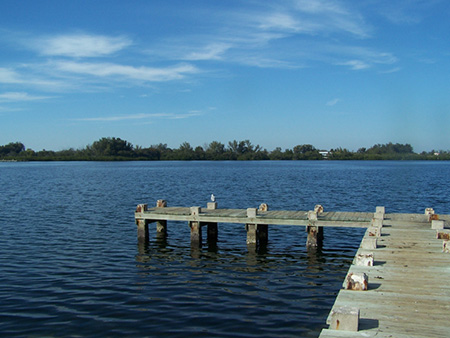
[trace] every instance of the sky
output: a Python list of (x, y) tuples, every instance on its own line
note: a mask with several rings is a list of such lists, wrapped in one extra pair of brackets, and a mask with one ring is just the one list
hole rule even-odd
[(143, 147), (164, 143), (173, 149), (188, 141), (193, 147), (207, 145), (213, 141), (225, 143), (247, 139), (270, 151), (276, 148), (291, 149), (296, 145), (309, 144), (324, 150), (341, 147), (352, 150), (390, 142), (411, 144), (415, 151), (450, 150), (450, 2), (446, 0), (275, 0), (269, 1), (237, 0), (138, 0), (120, 1), (0, 0), (0, 145), (20, 141), (33, 150), (80, 149), (103, 137), (117, 137)]

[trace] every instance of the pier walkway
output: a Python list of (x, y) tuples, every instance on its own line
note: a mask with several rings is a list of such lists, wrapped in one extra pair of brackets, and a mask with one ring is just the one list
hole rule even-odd
[(324, 227), (359, 227), (367, 229), (334, 304), (327, 319), (328, 329), (323, 329), (319, 338), (358, 337), (378, 337), (413, 338), (450, 337), (450, 233), (444, 226), (450, 222), (450, 215), (436, 215), (433, 209), (426, 209), (424, 214), (385, 214), (385, 207), (377, 207), (375, 213), (351, 212), (325, 212), (320, 204), (310, 211), (270, 211), (265, 203), (258, 208), (238, 209), (217, 209), (217, 203), (208, 203), (207, 208), (193, 207), (167, 207), (166, 201), (158, 200), (156, 208), (150, 208), (145, 204), (138, 205), (135, 214), (139, 240), (148, 240), (149, 234), (148, 225), (155, 222), (158, 235), (167, 235), (167, 221), (186, 221), (191, 229), (191, 246), (201, 247), (202, 243), (202, 227), (207, 227), (208, 242), (217, 240), (218, 223), (230, 223), (245, 224), (247, 232), (247, 245), (259, 245), (268, 242), (268, 225), (290, 225), (305, 226), (308, 234), (306, 245), (310, 247), (321, 247)]
[[(450, 260), (449, 249), (446, 245), (449, 237), (449, 230), (442, 230), (444, 223), (432, 221), (421, 215), (401, 214), (387, 214), (375, 247), (369, 250), (360, 248), (356, 254), (354, 262), (350, 267), (342, 289), (338, 294), (327, 321), (334, 329), (323, 329), (319, 338), (356, 337), (376, 337), (417, 338), (450, 337)], [(359, 326), (353, 328), (354, 332), (336, 330), (337, 322), (333, 322), (333, 317), (344, 316), (347, 320), (351, 317), (352, 309), (354, 316), (359, 310)], [(363, 291), (347, 290), (349, 276), (367, 276), (367, 289)], [(361, 257), (367, 257), (373, 254), (373, 265), (365, 266), (361, 262)], [(448, 221), (449, 217), (440, 215), (440, 219)], [(363, 242), (370, 237), (368, 229)], [(432, 230), (431, 222), (436, 224)]]

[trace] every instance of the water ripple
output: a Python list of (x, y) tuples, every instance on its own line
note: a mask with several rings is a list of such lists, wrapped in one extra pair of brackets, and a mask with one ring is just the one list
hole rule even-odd
[(429, 205), (440, 213), (450, 213), (448, 197), (450, 167), (449, 163), (385, 162), (231, 162), (78, 163), (0, 163), (0, 335), (11, 337), (91, 337), (96, 336), (121, 337), (128, 336), (151, 337), (316, 337), (321, 330), (363, 233), (360, 229), (326, 229), (324, 247), (320, 252), (308, 252), (304, 246), (306, 235), (303, 227), (271, 227), (266, 251), (248, 252), (245, 242), (245, 230), (242, 225), (220, 224), (217, 247), (204, 246), (201, 250), (190, 250), (188, 225), (178, 222), (170, 223), (168, 240), (157, 239), (153, 234), (149, 243), (137, 244), (133, 212), (136, 204), (164, 198), (172, 205), (198, 205), (206, 202), (212, 191), (218, 198), (220, 207), (247, 208), (265, 202), (273, 209), (309, 210), (320, 202), (328, 210), (373, 211), (376, 205), (385, 205), (388, 212), (421, 212)]

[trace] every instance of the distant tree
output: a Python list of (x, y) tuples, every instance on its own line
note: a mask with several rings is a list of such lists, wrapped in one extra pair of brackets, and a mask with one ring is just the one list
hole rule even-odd
[(305, 144), (303, 145), (298, 145), (293, 148), (293, 159), (298, 160), (317, 160), (322, 159), (322, 155), (320, 155), (319, 150), (314, 147), (313, 145), (309, 144)]
[(225, 146), (224, 144), (217, 141), (213, 141), (207, 146), (206, 151), (206, 159), (211, 160), (225, 160), (226, 158), (225, 150)]
[(239, 141), (234, 140), (228, 143), (228, 151), (230, 155), (230, 159), (247, 160), (253, 160), (262, 158), (266, 156), (267, 157), (267, 153), (268, 152), (264, 153), (262, 148), (258, 145), (253, 145), (249, 140)]
[(349, 160), (354, 159), (354, 153), (345, 148), (342, 148), (340, 147), (333, 150), (333, 148), (330, 152), (329, 157), (330, 160)]
[(0, 146), (0, 156), (6, 156), (17, 155), (22, 152), (25, 151), (25, 147), (23, 143), (19, 142), (15, 142), (15, 143), (12, 142), (8, 144), (3, 146)]
[(205, 160), (205, 152), (202, 146), (197, 146), (194, 151), (194, 160)]
[(395, 143), (397, 144), (389, 143), (387, 144), (377, 144), (368, 149), (366, 152), (370, 154), (413, 154), (413, 147), (409, 144), (403, 144)]
[(362, 147), (358, 149), (357, 153), (364, 154), (365, 153), (367, 149), (363, 147)]
[(161, 158), (161, 151), (153, 147), (145, 148), (137, 147), (135, 150), (135, 154), (138, 159), (147, 160), (152, 160), (150, 161), (156, 160), (160, 160)]
[(126, 141), (119, 138), (114, 138), (107, 137), (109, 138), (102, 138), (99, 140), (94, 142), (90, 148), (94, 156), (130, 156), (133, 149), (132, 144)]
[(194, 158), (194, 150), (188, 142), (185, 142), (180, 145), (180, 147), (175, 151), (174, 158), (174, 159), (179, 160), (193, 160)]
[(281, 147), (276, 147), (271, 153), (270, 151), (269, 158), (271, 160), (292, 160), (293, 158), (293, 154), (292, 150), (288, 149), (287, 149), (283, 152)]

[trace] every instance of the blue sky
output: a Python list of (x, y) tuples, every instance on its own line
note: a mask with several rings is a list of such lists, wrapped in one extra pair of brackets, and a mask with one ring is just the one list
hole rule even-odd
[(341, 147), (352, 150), (387, 142), (410, 143), (417, 152), (450, 148), (450, 19), (450, 3), (446, 0), (350, 0), (196, 1), (132, 1), (31, 1), (1, 0), (0, 8), (0, 144), (19, 141), (35, 150), (81, 148), (103, 137), (118, 137), (144, 147), (160, 143), (176, 148), (186, 140), (193, 146), (247, 139), (269, 150), (291, 148), (299, 144), (311, 144), (321, 149)]

